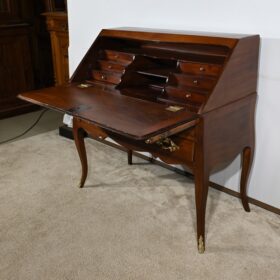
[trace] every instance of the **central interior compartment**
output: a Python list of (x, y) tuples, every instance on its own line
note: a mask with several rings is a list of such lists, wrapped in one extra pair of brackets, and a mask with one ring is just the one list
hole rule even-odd
[(88, 71), (88, 77), (87, 82), (97, 84), (103, 84), (104, 87), (117, 89), (121, 94), (139, 99), (148, 100), (153, 102), (164, 103), (168, 105), (177, 104), (183, 105), (191, 111), (198, 112), (200, 107), (207, 99), (208, 95), (214, 88), (223, 65), (228, 57), (229, 53), (229, 48), (225, 46), (208, 45), (204, 44), (163, 42), (149, 42), (141, 40), (130, 40), (106, 37), (96, 43), (101, 45), (98, 53), (92, 54), (92, 62), (91, 67)]

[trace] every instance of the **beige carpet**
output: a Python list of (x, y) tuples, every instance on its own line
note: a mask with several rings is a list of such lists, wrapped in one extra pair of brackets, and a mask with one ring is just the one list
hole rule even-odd
[(78, 189), (80, 166), (73, 142), (59, 137), (56, 132), (49, 132), (37, 136), (0, 146), (0, 280), (37, 280), (120, 279), (169, 280), (184, 279), (280, 279), (280, 217), (252, 205), (252, 213), (245, 213), (238, 199), (211, 189), (209, 194), (207, 213), (207, 247), (204, 255), (197, 254), (195, 235), (195, 211), (193, 182), (182, 176), (135, 158), (136, 164), (130, 167), (126, 163), (126, 154), (115, 149), (93, 141), (87, 141), (88, 152), (90, 160), (90, 174), (84, 189)]

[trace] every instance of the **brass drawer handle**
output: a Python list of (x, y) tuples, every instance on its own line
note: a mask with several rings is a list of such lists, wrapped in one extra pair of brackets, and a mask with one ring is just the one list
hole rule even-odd
[(205, 68), (201, 66), (199, 69), (201, 72), (205, 71)]
[(105, 75), (101, 75), (101, 79), (104, 80), (106, 80), (106, 76)]
[(174, 152), (180, 149), (178, 145), (177, 145), (169, 138), (163, 138), (156, 142), (156, 144), (160, 146), (163, 150), (169, 150), (170, 152)]
[(187, 95), (186, 93), (186, 98), (190, 98), (191, 96), (192, 95), (188, 93)]
[(198, 85), (198, 80), (193, 80), (193, 84)]

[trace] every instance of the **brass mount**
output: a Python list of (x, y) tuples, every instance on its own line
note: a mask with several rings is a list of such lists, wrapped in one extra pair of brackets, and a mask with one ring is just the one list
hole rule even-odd
[(204, 253), (205, 249), (205, 247), (202, 235), (200, 235), (198, 242), (198, 251), (200, 254)]
[(169, 150), (170, 152), (174, 152), (180, 149), (178, 145), (177, 145), (169, 138), (163, 138), (159, 140), (155, 143), (158, 145), (163, 149), (165, 150)]
[(92, 85), (86, 83), (82, 83), (80, 84), (76, 87), (84, 89), (82, 88), (88, 88), (92, 86)]

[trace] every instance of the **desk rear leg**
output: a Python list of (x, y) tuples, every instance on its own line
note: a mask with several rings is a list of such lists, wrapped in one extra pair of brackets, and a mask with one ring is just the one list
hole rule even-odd
[(247, 148), (244, 148), (242, 156), (242, 170), (240, 184), (240, 189), (241, 199), (243, 207), (246, 212), (250, 212), (250, 208), (249, 206), (247, 192), (247, 188), (248, 180), (252, 164), (254, 149), (250, 147), (245, 147)]
[(128, 150), (127, 153), (128, 164), (130, 165), (134, 164), (132, 162), (132, 158), (133, 154), (132, 150)]
[(87, 157), (86, 152), (84, 139), (85, 135), (85, 131), (77, 125), (77, 124), (74, 120), (73, 125), (73, 133), (76, 146), (80, 159), (82, 167), (82, 174), (79, 186), (81, 188), (83, 187), (87, 177), (88, 170)]

